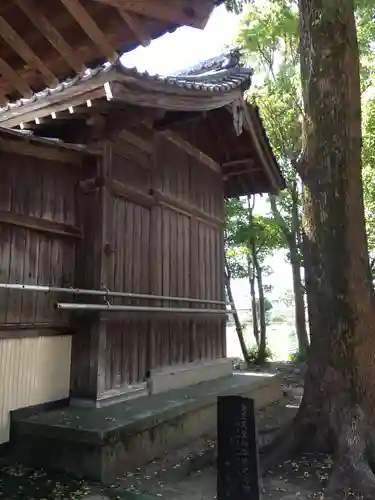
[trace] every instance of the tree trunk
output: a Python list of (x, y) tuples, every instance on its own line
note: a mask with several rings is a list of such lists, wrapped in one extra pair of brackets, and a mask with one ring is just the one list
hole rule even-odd
[(255, 268), (256, 274), (256, 278), (258, 287), (259, 307), (259, 313), (260, 335), (259, 343), (258, 348), (258, 362), (263, 364), (266, 360), (266, 322), (265, 299), (263, 286), (262, 273), (262, 269), (259, 262), (254, 245), (253, 244), (252, 251), (253, 267)]
[(228, 266), (226, 256), (225, 259), (225, 284), (229, 301), (233, 314), (235, 325), (236, 330), (240, 344), (244, 360), (248, 366), (251, 362), (248, 352), (246, 344), (244, 339), (242, 326), (240, 322), (239, 318), (235, 304), (233, 294), (231, 288), (231, 278), (230, 271)]
[(298, 250), (295, 245), (290, 245), (290, 251), (292, 271), (293, 281), (294, 302), (295, 314), (295, 323), (298, 342), (298, 352), (303, 359), (306, 359), (309, 346), (309, 342), (306, 324), (304, 293), (301, 276), (301, 270), (299, 254)]
[[(304, 239), (305, 243), (306, 290), (308, 299), (311, 343), (302, 404), (293, 425), (292, 430), (279, 449), (287, 443), (290, 448), (308, 444), (300, 441), (307, 438), (316, 445), (331, 445), (335, 455), (335, 463), (329, 489), (329, 498), (340, 489), (361, 490), (365, 498), (373, 499), (375, 494), (375, 477), (370, 468), (373, 458), (371, 428), (375, 418), (375, 324), (373, 320), (373, 299), (366, 238), (361, 177), (361, 112), (358, 45), (357, 44), (353, 2), (349, 0), (299, 0), (301, 27), (301, 67), (306, 119), (306, 163), (300, 168), (305, 187)], [(336, 498), (346, 498), (342, 493)]]
[(259, 347), (259, 328), (258, 323), (257, 304), (256, 300), (255, 279), (255, 274), (253, 266), (249, 255), (247, 255), (248, 271), (250, 288), (251, 302), (252, 321), (253, 331), (254, 336), (258, 347)]

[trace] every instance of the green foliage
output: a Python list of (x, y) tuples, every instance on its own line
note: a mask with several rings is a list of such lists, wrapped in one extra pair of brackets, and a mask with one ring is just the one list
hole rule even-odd
[(363, 167), (362, 172), (364, 195), (365, 212), (367, 229), (369, 250), (373, 253), (375, 250), (375, 98), (371, 97), (367, 99), (364, 99), (363, 108), (363, 146), (362, 151)]
[[(240, 269), (243, 269), (246, 277), (247, 267), (245, 260), (249, 250), (249, 240), (253, 238), (257, 252), (257, 257), (262, 264), (266, 257), (272, 254), (272, 252), (280, 248), (284, 248), (286, 244), (284, 236), (280, 228), (272, 217), (257, 215), (253, 215), (250, 224), (249, 217), (249, 211), (244, 201), (233, 199), (226, 202), (226, 236), (227, 256), (230, 261), (234, 259), (242, 263), (238, 270), (241, 275)], [(240, 278), (245, 276), (236, 276)]]
[(227, 10), (230, 12), (233, 12), (237, 14), (241, 13), (245, 5), (246, 4), (250, 2), (252, 0), (226, 0), (225, 2)]
[(288, 357), (288, 361), (293, 362), (299, 363), (303, 363), (307, 361), (307, 357), (298, 351), (296, 351), (294, 352), (289, 354)]
[(262, 357), (258, 346), (256, 345), (255, 345), (248, 348), (248, 354), (249, 360), (251, 364), (260, 365), (264, 364), (270, 361), (274, 358), (274, 355), (268, 346), (266, 348), (263, 356)]

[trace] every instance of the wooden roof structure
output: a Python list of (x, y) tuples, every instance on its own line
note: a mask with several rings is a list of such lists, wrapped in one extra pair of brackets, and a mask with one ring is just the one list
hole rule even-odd
[(22, 98), (29, 99), (37, 92), (47, 88), (56, 88), (59, 82), (77, 74), (84, 74), (88, 68), (96, 67), (106, 61), (115, 63), (123, 53), (131, 50), (140, 45), (147, 46), (151, 40), (185, 25), (203, 29), (215, 5), (223, 2), (221, 0), (46, 0), (1, 0), (0, 5), (0, 105)]
[(149, 152), (153, 134), (160, 132), (192, 151), (211, 168), (220, 169), (225, 180), (225, 193), (227, 197), (239, 196), (252, 192), (276, 192), (284, 187), (284, 181), (267, 138), (258, 110), (244, 101), (244, 92), (251, 84), (252, 69), (239, 66), (239, 51), (232, 51), (172, 76), (151, 75), (127, 68), (118, 63), (113, 64), (107, 63), (61, 83), (54, 89), (48, 88), (26, 99), (21, 99), (0, 107), (0, 125), (10, 128), (19, 127), (31, 135), (58, 139), (67, 143), (83, 144), (91, 148), (104, 139), (112, 140), (119, 134), (129, 142)]

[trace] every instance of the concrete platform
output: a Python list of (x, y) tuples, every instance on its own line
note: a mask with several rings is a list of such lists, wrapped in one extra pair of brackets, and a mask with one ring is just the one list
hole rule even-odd
[(62, 470), (79, 477), (97, 480), (105, 483), (112, 482), (117, 476), (140, 466), (164, 453), (183, 445), (203, 435), (214, 436), (216, 432), (216, 413), (217, 397), (221, 395), (244, 395), (255, 399), (258, 409), (282, 398), (281, 380), (276, 375), (256, 373), (242, 373), (224, 377), (181, 389), (136, 399), (102, 408), (85, 408), (67, 407), (25, 417), (15, 415), (12, 420), (11, 439), (11, 449), (16, 459), (24, 463), (49, 469)]

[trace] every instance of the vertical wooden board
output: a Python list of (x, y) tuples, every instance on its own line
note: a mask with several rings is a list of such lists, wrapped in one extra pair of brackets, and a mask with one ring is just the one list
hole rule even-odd
[[(191, 297), (190, 288), (190, 276), (191, 272), (190, 263), (190, 240), (189, 236), (190, 224), (190, 219), (187, 217), (183, 217), (182, 222), (183, 225), (182, 230), (183, 252), (183, 293), (182, 291), (184, 297)], [(187, 318), (184, 322), (184, 330), (185, 348), (186, 361), (189, 362), (193, 361), (192, 354), (192, 336), (193, 336), (191, 320)]]
[(13, 163), (12, 159), (8, 153), (0, 152), (1, 175), (0, 190), (0, 209), (8, 212), (11, 208), (11, 201), (13, 181), (14, 171)]
[[(164, 208), (162, 211), (163, 224), (162, 229), (162, 254), (163, 266), (162, 295), (166, 296), (170, 296), (170, 211)], [(170, 345), (170, 334), (171, 330), (169, 321), (162, 323), (162, 350), (161, 355), (162, 365), (166, 365), (170, 363), (171, 356)], [(168, 305), (166, 301), (164, 301), (164, 305)]]
[(126, 279), (124, 285), (125, 286), (124, 291), (129, 292), (134, 291), (133, 288), (132, 273), (133, 275), (133, 261), (134, 249), (133, 232), (134, 210), (134, 206), (131, 202), (126, 202), (126, 216), (125, 239), (125, 246), (124, 244), (125, 252), (126, 266), (125, 275)]
[[(9, 282), (18, 284), (22, 283), (25, 247), (26, 239), (26, 230), (23, 228), (13, 227), (11, 231), (10, 267), (9, 276)], [(16, 290), (14, 291), (10, 291), (8, 296), (6, 322), (9, 323), (18, 323), (21, 321), (22, 305), (22, 292)]]
[[(132, 291), (138, 294), (141, 290), (141, 265), (142, 267), (141, 258), (142, 256), (141, 251), (142, 241), (141, 243), (142, 227), (141, 228), (142, 220), (142, 207), (134, 204), (133, 241), (133, 258)], [(133, 382), (138, 380), (139, 372), (139, 358), (140, 340), (139, 335), (142, 325), (139, 319), (135, 319), (132, 323), (133, 346), (132, 367), (132, 380)], [(135, 301), (136, 304), (139, 304), (139, 301)]]
[[(42, 233), (39, 238), (38, 270), (38, 285), (49, 285), (50, 261), (50, 240), (45, 236)], [(37, 297), (37, 306), (36, 321), (40, 323), (48, 321), (48, 295), (43, 293), (39, 293)]]
[[(39, 240), (38, 235), (35, 231), (27, 230), (25, 232), (26, 242), (24, 256), (23, 272), (22, 283), (31, 285), (36, 284), (37, 276), (38, 254)], [(36, 296), (36, 292), (26, 292), (22, 294), (22, 306), (21, 323), (33, 323), (35, 319)]]
[[(123, 222), (121, 219), (124, 215), (123, 204), (125, 203), (117, 197), (109, 196), (108, 204), (109, 203), (113, 204), (110, 211), (111, 216), (108, 220), (109, 234), (106, 242), (110, 245), (110, 254), (106, 256), (107, 278), (108, 287), (116, 291), (121, 291), (123, 288), (123, 284), (124, 250), (122, 243)], [(111, 299), (114, 304), (121, 304), (121, 298)]]
[[(149, 254), (144, 258), (148, 260), (150, 279), (150, 294), (161, 295), (162, 293), (162, 265), (161, 238), (162, 225), (161, 214), (161, 210), (159, 207), (153, 206), (150, 211), (150, 235)], [(151, 318), (149, 332), (149, 349), (148, 356), (149, 370), (153, 369), (157, 366), (159, 366), (161, 349), (160, 342), (160, 337), (156, 323), (154, 318)], [(154, 300), (155, 306), (159, 306), (160, 302)]]
[(66, 223), (64, 212), (64, 202), (63, 202), (65, 195), (68, 195), (68, 192), (66, 191), (65, 184), (63, 180), (67, 178), (69, 174), (65, 165), (51, 165), (51, 174), (53, 179), (54, 189), (54, 221), (60, 223)]
[[(140, 291), (143, 293), (150, 294), (150, 265), (149, 261), (150, 247), (150, 210), (143, 207), (141, 210), (141, 250), (140, 254), (141, 262)], [(139, 351), (138, 364), (139, 366), (138, 379), (143, 380), (149, 367), (149, 360), (150, 356), (149, 349), (149, 336), (150, 322), (147, 320), (143, 320), (140, 325), (140, 329), (138, 333), (139, 339)], [(142, 302), (146, 304), (150, 304), (147, 300)]]
[[(195, 218), (191, 218), (189, 231), (190, 241), (190, 296), (193, 298), (199, 298), (199, 243), (198, 222)], [(199, 329), (195, 318), (191, 320), (192, 341), (191, 356), (193, 360), (199, 359), (199, 345), (200, 341), (199, 336)]]
[(150, 209), (143, 207), (141, 211), (142, 220), (141, 231), (141, 267), (140, 288), (141, 292), (149, 294), (151, 290), (150, 263), (149, 254), (150, 256), (150, 242), (151, 238), (150, 227)]
[[(174, 297), (178, 295), (177, 284), (177, 222), (178, 214), (169, 210), (170, 236), (170, 251), (169, 294)], [(178, 320), (175, 316), (171, 315), (170, 322), (170, 335), (171, 357), (172, 363), (177, 363), (179, 360), (179, 345), (180, 341), (179, 336), (179, 329)], [(171, 306), (175, 308), (176, 303), (172, 301)]]
[(127, 322), (125, 321), (121, 321), (117, 323), (116, 328), (118, 328), (120, 333), (120, 383), (122, 387), (127, 386), (129, 382), (129, 375), (130, 371), (129, 360), (129, 352), (130, 352), (128, 339), (128, 335)]
[[(9, 283), (10, 281), (10, 265), (11, 245), (12, 231), (10, 226), (4, 224), (0, 224), (0, 282)], [(6, 290), (0, 290), (0, 324), (4, 324), (6, 322), (7, 310), (7, 305), (9, 296), (9, 292)]]
[(53, 164), (50, 168), (44, 168), (42, 172), (42, 214), (43, 218), (53, 221), (55, 216), (55, 189), (56, 191), (55, 181), (53, 173)]

